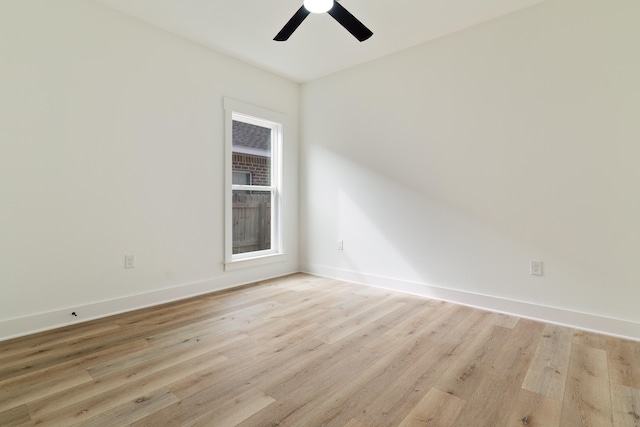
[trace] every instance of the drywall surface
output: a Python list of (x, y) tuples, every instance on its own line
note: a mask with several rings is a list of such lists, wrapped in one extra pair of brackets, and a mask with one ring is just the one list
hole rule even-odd
[[(409, 284), (413, 293), (440, 288), (567, 311), (630, 322), (640, 338), (640, 284), (637, 267), (640, 250), (640, 119), (640, 58), (638, 54), (640, 3), (633, 0), (560, 0), (548, 2), (348, 70), (303, 85), (301, 97), (301, 269), (376, 284)], [(530, 260), (543, 261), (543, 276), (529, 275)], [(345, 243), (342, 252), (336, 246), (340, 239)]]
[[(56, 325), (84, 318), (83, 307), (90, 307), (90, 317), (257, 280), (298, 271), (297, 185), (298, 85), (165, 32), (93, 2), (74, 0), (3, 1), (0, 7), (0, 220), (0, 323), (11, 321), (16, 326), (0, 332), (0, 337), (21, 333), (22, 324), (38, 330), (44, 318)], [(285, 114), (284, 185), (285, 262), (233, 272), (224, 272), (224, 96)], [(136, 269), (124, 269), (124, 254), (136, 254)], [(76, 319), (69, 316), (73, 308), (81, 315)], [(13, 321), (39, 315), (31, 322)]]

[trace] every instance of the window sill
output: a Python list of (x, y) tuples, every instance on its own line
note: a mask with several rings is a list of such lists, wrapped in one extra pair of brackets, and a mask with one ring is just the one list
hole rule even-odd
[(275, 253), (277, 254), (272, 254), (243, 259), (236, 260), (229, 262), (225, 262), (224, 267), (225, 271), (232, 271), (247, 268), (264, 265), (280, 262), (284, 262), (287, 258), (286, 254), (282, 253)]

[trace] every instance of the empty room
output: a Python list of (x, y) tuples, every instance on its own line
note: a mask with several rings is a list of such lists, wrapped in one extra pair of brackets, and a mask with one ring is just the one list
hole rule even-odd
[(638, 0), (319, 0), (1, 0), (0, 9), (0, 426), (323, 426), (356, 427), (640, 426), (640, 7)]

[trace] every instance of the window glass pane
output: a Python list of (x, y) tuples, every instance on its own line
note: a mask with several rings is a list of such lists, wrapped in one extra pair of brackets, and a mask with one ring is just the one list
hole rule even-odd
[(271, 158), (272, 130), (269, 128), (234, 120), (232, 132), (232, 169), (235, 177), (235, 172), (247, 172), (251, 174), (251, 185), (271, 186)]
[(232, 196), (232, 214), (233, 228), (232, 251), (233, 254), (271, 249), (271, 217), (272, 193), (268, 191), (255, 191), (247, 192), (234, 190)]
[(251, 185), (251, 173), (249, 172), (233, 171), (232, 178), (232, 184), (237, 185)]

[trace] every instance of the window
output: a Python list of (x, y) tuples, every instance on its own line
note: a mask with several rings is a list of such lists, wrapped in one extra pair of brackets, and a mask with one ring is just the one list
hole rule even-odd
[(225, 266), (227, 270), (282, 260), (281, 211), (282, 190), (281, 179), (281, 160), (282, 150), (283, 118), (281, 114), (225, 98), (226, 181), (226, 224), (225, 243), (226, 249)]

